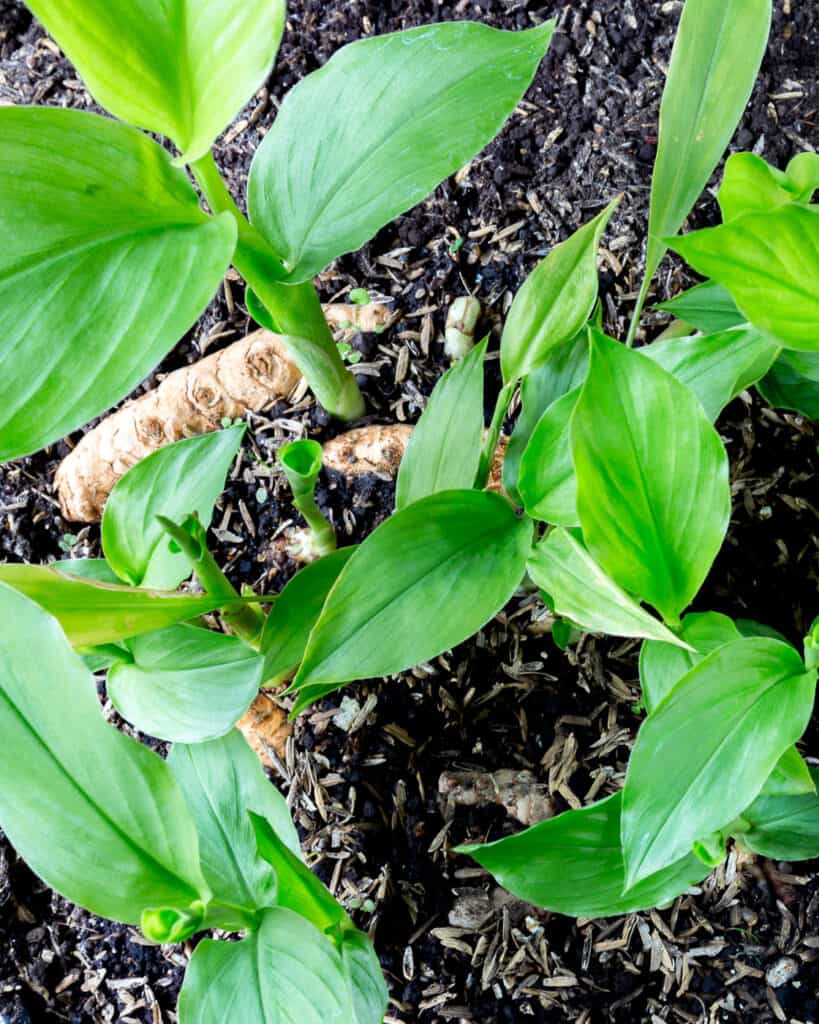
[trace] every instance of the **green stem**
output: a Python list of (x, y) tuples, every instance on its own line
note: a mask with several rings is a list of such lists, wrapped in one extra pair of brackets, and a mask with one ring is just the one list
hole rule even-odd
[(498, 396), (491, 424), (484, 439), (475, 485), (476, 489), (482, 489), (486, 486), (506, 413), (517, 385), (517, 380), (512, 380), (502, 388)]
[(164, 516), (156, 516), (164, 529), (188, 558), (199, 583), (209, 596), (226, 599), (226, 606), (220, 609), (220, 614), (233, 633), (254, 648), (258, 648), (264, 621), (263, 613), (254, 605), (237, 603), (242, 597), (225, 575), (205, 543), (204, 531), (199, 523), (196, 537), (186, 529)]
[(627, 347), (633, 347), (640, 319), (647, 296), (651, 278), (647, 272), (643, 279), (635, 307), (632, 317), (626, 342)]
[(306, 521), (313, 535), (316, 551), (321, 557), (329, 554), (337, 549), (337, 540), (335, 532), (331, 524), (322, 514), (312, 494), (294, 498), (294, 504)]
[(212, 153), (208, 152), (191, 165), (191, 170), (214, 214), (228, 212), (234, 217), (238, 228), (238, 242), (232, 263), (270, 313), (296, 364), (307, 380), (321, 405), (330, 413), (344, 420), (358, 419), (364, 412), (364, 402), (354, 377), (345, 366), (324, 316), (318, 295), (312, 283), (289, 284), (285, 282), (286, 273), (282, 263), (259, 232), (252, 226), (233, 200), (216, 166)]

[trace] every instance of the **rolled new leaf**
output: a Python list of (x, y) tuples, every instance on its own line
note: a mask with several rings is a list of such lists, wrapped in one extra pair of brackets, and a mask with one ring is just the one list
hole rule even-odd
[(313, 440), (305, 439), (282, 446), (278, 454), (278, 460), (284, 471), (293, 495), (293, 503), (306, 520), (310, 528), (316, 552), (319, 556), (330, 554), (336, 547), (336, 535), (331, 523), (323, 516), (315, 500), (315, 489), (322, 466), (322, 449), (320, 444)]

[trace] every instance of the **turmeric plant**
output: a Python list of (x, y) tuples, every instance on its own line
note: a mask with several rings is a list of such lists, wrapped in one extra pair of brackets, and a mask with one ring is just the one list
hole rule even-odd
[[(350, 44), (289, 92), (254, 159), (248, 183), (248, 218), (240, 211), (218, 171), (211, 150), (215, 139), (271, 72), (285, 25), (285, 0), (239, 0), (202, 5), (183, 0), (134, 4), (127, 0), (33, 0), (28, 4), (72, 60), (95, 99), (121, 121), (73, 110), (3, 107), (0, 121), (0, 460), (12, 459), (59, 439), (128, 394), (191, 327), (212, 297), (231, 262), (248, 283), (247, 306), (264, 327), (274, 328), (327, 411), (346, 420), (363, 415), (362, 397), (333, 340), (311, 279), (342, 253), (353, 251), (473, 157), (497, 133), (526, 90), (549, 44), (554, 22), (516, 34), (469, 22), (436, 24)], [(180, 153), (175, 158), (139, 128), (168, 137)], [(190, 170), (211, 210), (205, 213), (185, 170)]]

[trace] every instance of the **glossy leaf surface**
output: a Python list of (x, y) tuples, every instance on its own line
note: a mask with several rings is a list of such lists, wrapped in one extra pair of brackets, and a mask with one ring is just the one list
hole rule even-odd
[(727, 160), (718, 198), (724, 223), (751, 211), (766, 211), (789, 202), (808, 203), (819, 185), (819, 156), (815, 153), (804, 153), (792, 160), (787, 171), (783, 172), (773, 167), (754, 153), (743, 152), (732, 154)]
[(226, 3), (216, 0), (30, 0), (29, 5), (73, 62), (98, 102), (123, 120), (171, 138), (190, 162), (202, 155), (266, 79), (273, 64), (284, 27), (285, 0), (248, 0)]
[(553, 21), (525, 32), (501, 32), (479, 23), (446, 22), (358, 41), (339, 50), (324, 67), (306, 77), (288, 93), (252, 164), (248, 190), (248, 205), (252, 221), (286, 263), (293, 283), (310, 279), (343, 253), (357, 250), (388, 222), (426, 197), (443, 180), (467, 163), (497, 134), (525, 92), (551, 40)]
[[(770, 796), (762, 794), (741, 814), (742, 827), (736, 830), (741, 842), (755, 853), (777, 860), (796, 861), (819, 856), (819, 795), (815, 793), (793, 796)], [(811, 774), (815, 785), (819, 783), (819, 769), (811, 768)]]
[(746, 319), (738, 310), (729, 292), (715, 281), (706, 281), (685, 291), (668, 301), (657, 304), (655, 308), (668, 312), (704, 334), (716, 334), (744, 324)]
[(697, 398), (687, 387), (647, 357), (616, 342), (597, 331), (592, 331), (590, 369), (572, 419), (572, 452), (578, 483), (577, 507), (586, 545), (597, 562), (622, 588), (654, 606), (666, 619), (675, 620), (700, 588), (723, 541), (731, 512), (727, 453)]
[(132, 660), (117, 662), (108, 673), (108, 692), (115, 707), (123, 717), (142, 732), (163, 740), (186, 743), (197, 743), (223, 736), (245, 712), (258, 692), (262, 674), (263, 657), (237, 637), (183, 624), (133, 637), (125, 643)]
[(682, 857), (696, 840), (724, 828), (752, 802), (786, 750), (800, 738), (809, 720), (813, 706), (816, 672), (808, 672), (795, 649), (772, 639), (741, 639), (718, 648), (684, 676), (641, 726), (629, 763), (623, 799), (622, 834), (627, 884), (632, 885)]
[(401, 509), (420, 499), (443, 490), (468, 489), (474, 485), (480, 459), (482, 434), (484, 425), (483, 407), (484, 379), (483, 363), (487, 344), (486, 339), (444, 374), (436, 385), (423, 413), (411, 434), (400, 465), (396, 486), (396, 509)]
[(579, 386), (566, 395), (554, 402), (541, 417), (534, 430), (521, 460), (518, 487), (527, 514), (536, 519), (561, 526), (580, 526), (576, 507), (577, 483), (571, 454), (570, 433), (570, 422), (581, 391)]
[(579, 541), (565, 529), (553, 529), (533, 550), (527, 563), (527, 569), (534, 582), (549, 594), (554, 603), (555, 612), (570, 619), (587, 630), (619, 636), (636, 637), (651, 637), (663, 642), (664, 646), (684, 643), (625, 592), (602, 570)]
[(709, 870), (694, 856), (688, 853), (676, 863), (639, 882), (634, 888), (625, 892), (625, 872), (620, 842), (621, 792), (589, 806), (565, 812), (513, 836), (485, 845), (468, 845), (459, 848), (459, 852), (467, 853), (493, 875), (500, 885), (519, 898), (548, 910), (576, 917), (595, 918), (629, 913), (668, 902), (701, 880)]
[(15, 625), (0, 634), (0, 724), (5, 752), (0, 762), (0, 824), (17, 851), (49, 886), (96, 914), (137, 925), (145, 908), (167, 906), (184, 909), (209, 895), (199, 868), (197, 839), (192, 820), (169, 769), (155, 753), (118, 731), (103, 719), (94, 682), (53, 618), (30, 600), (5, 585), (0, 585), (0, 612), (4, 621)]
[(313, 631), (296, 681), (297, 687), (319, 683), (334, 688), (342, 682), (400, 672), (445, 651), (474, 634), (507, 603), (522, 579), (532, 535), (531, 523), (518, 518), (507, 501), (495, 493), (475, 491), (447, 491), (425, 498), (391, 517), (366, 539), (349, 561), (329, 595), (323, 611)]
[(66, 435), (125, 396), (149, 373), (195, 321), (214, 294), (231, 259), (236, 239), (236, 222), (228, 215), (211, 219), (200, 210), (198, 197), (184, 173), (161, 147), (135, 129), (92, 114), (70, 110), (23, 107), (0, 108), (0, 417), (0, 461), (27, 454)]
[(650, 280), (666, 250), (665, 236), (673, 235), (679, 230), (707, 183), (729, 143), (750, 96), (765, 51), (771, 22), (771, 0), (686, 0), (677, 32), (660, 110), (659, 138), (652, 183), (646, 277)]
[(224, 489), (225, 479), (242, 440), (244, 425), (228, 429), (193, 437), (165, 446), (134, 465), (115, 485), (105, 505), (102, 522), (102, 541), (107, 561), (122, 580), (143, 588), (172, 590), (191, 573), (191, 564), (182, 552), (172, 552), (168, 536), (156, 517), (159, 513), (177, 522), (194, 513), (205, 528), (209, 527), (215, 502)]
[(73, 646), (82, 647), (110, 643), (169, 626), (207, 613), (225, 605), (225, 598), (142, 590), (101, 583), (73, 576), (67, 576), (50, 567), (3, 563), (0, 567), (0, 581), (23, 593), (36, 602), (57, 619)]
[(248, 813), (251, 809), (264, 818), (292, 851), (300, 852), (299, 842), (285, 799), (267, 779), (257, 756), (249, 747), (239, 731), (234, 728), (220, 739), (191, 745), (174, 744), (167, 762), (182, 792), (198, 831), (202, 871), (217, 901), (248, 910), (262, 908), (276, 903), (277, 889), (276, 873), (258, 856), (254, 831)]
[(815, 783), (809, 767), (799, 752), (796, 746), (791, 746), (782, 756), (763, 786), (758, 798), (772, 796), (792, 796), (816, 792)]
[(819, 208), (788, 204), (768, 212), (747, 214), (721, 226), (701, 230), (670, 240), (673, 249), (699, 272), (721, 283), (730, 293), (746, 319), (781, 343), (786, 348), (810, 352), (819, 351), (819, 294), (815, 286), (819, 273)]
[(812, 419), (819, 419), (819, 352), (799, 352), (785, 349), (778, 357), (764, 378), (758, 382), (757, 388), (764, 399), (773, 407), (792, 410)]
[(551, 350), (575, 337), (589, 317), (596, 302), (598, 291), (597, 253), (601, 236), (621, 197), (617, 197), (600, 214), (553, 249), (528, 277), (517, 293), (507, 316), (501, 342), (501, 363), (504, 381), (509, 382), (526, 376), (541, 364)]

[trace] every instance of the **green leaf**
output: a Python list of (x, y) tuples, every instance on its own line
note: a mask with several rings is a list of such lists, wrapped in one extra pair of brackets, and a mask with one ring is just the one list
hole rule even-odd
[(531, 435), (541, 416), (557, 399), (561, 398), (584, 380), (588, 369), (588, 335), (585, 326), (573, 339), (549, 350), (544, 361), (521, 381), (521, 409), (507, 448), (503, 464), (503, 482), (506, 492), (519, 504), (523, 504), (517, 488), (520, 462)]
[(355, 42), (339, 50), (324, 67), (303, 79), (286, 97), (252, 164), (248, 189), (248, 205), (252, 221), (286, 263), (293, 283), (309, 280), (343, 253), (355, 251), (398, 215), (418, 203), (442, 181), (467, 163), (496, 135), (523, 96), (550, 42), (554, 21), (525, 32), (502, 32), (481, 24), (461, 21), (440, 23)]
[(686, 0), (678, 29), (660, 109), (659, 139), (652, 184), (645, 282), (652, 278), (666, 250), (665, 237), (678, 232), (726, 149), (750, 97), (766, 47), (771, 21), (771, 0)]
[(308, 920), (320, 931), (336, 941), (346, 929), (354, 927), (343, 908), (324, 885), (283, 841), (267, 819), (251, 811), (248, 816), (254, 834), (256, 847), (259, 856), (274, 869), (278, 882), (277, 904), (295, 911)]
[(278, 451), (278, 461), (284, 472), (296, 503), (303, 498), (312, 498), (322, 466), (322, 447), (317, 441), (310, 439), (302, 439), (285, 445)]
[(185, 174), (159, 145), (133, 128), (88, 113), (58, 109), (12, 107), (0, 109), (0, 425), (0, 460), (26, 455), (64, 436), (130, 393), (193, 324), (212, 297), (230, 261), (236, 242), (236, 223), (229, 214), (211, 219), (200, 210), (199, 200)]
[(4, 755), (0, 762), (0, 824), (19, 854), (48, 885), (95, 914), (136, 925), (146, 907), (176, 907), (182, 911), (210, 896), (199, 868), (197, 834), (178, 787), (162, 758), (104, 722), (93, 678), (70, 647), (57, 623), (31, 600), (0, 583), (0, 617), (14, 627), (0, 633), (0, 724)]
[(627, 637), (650, 637), (662, 642), (664, 646), (677, 644), (684, 647), (685, 643), (642, 607), (603, 572), (581, 543), (566, 530), (558, 528), (553, 530), (533, 549), (526, 567), (534, 582), (551, 596), (555, 612), (572, 620), (586, 630)]
[(669, 245), (699, 272), (716, 280), (728, 290), (746, 319), (781, 343), (786, 348), (810, 352), (819, 351), (819, 294), (815, 286), (819, 271), (819, 208), (788, 204), (766, 213), (750, 213), (717, 227), (700, 230), (669, 240)]
[(787, 644), (788, 640), (782, 633), (766, 625), (750, 619), (739, 618), (735, 620), (736, 626), (741, 635), (745, 637), (766, 637), (776, 639)]
[(646, 710), (650, 715), (680, 680), (709, 654), (725, 644), (741, 638), (741, 634), (732, 620), (727, 616), (714, 612), (690, 613), (684, 616), (677, 636), (691, 646), (689, 650), (653, 640), (646, 640), (641, 647), (639, 665), (641, 689)]
[(108, 674), (108, 693), (118, 712), (140, 731), (157, 738), (174, 742), (198, 743), (225, 735), (246, 711), (258, 692), (261, 681), (263, 661), (260, 654), (236, 637), (183, 624), (136, 636), (125, 643), (132, 660), (116, 662)]
[(708, 572), (727, 531), (731, 508), (727, 452), (692, 391), (645, 356), (592, 329), (590, 369), (572, 420), (572, 452), (578, 483), (577, 507), (586, 544), (595, 561), (622, 587), (655, 607), (668, 621), (675, 621), (696, 593)]
[(742, 813), (759, 792), (784, 752), (801, 737), (813, 709), (816, 672), (807, 672), (796, 650), (773, 639), (738, 639), (719, 648), (688, 672), (643, 723), (630, 759), (623, 797), (622, 834), (627, 884), (631, 886), (679, 859), (696, 840), (719, 830)]
[(785, 751), (765, 783), (760, 793), (760, 797), (791, 796), (808, 793), (812, 794), (816, 792), (816, 786), (808, 766), (796, 747), (792, 746)]
[(669, 902), (698, 882), (707, 874), (707, 868), (689, 852), (674, 864), (641, 881), (625, 893), (625, 873), (620, 841), (620, 828), (622, 793), (616, 794), (582, 809), (568, 811), (517, 834), (485, 845), (463, 845), (455, 851), (468, 854), (493, 875), (499, 884), (519, 898), (551, 911), (575, 917), (596, 918), (630, 913)]
[(283, 682), (299, 665), (303, 657), (310, 633), (319, 617), (329, 591), (354, 552), (356, 547), (345, 547), (321, 558), (299, 571), (286, 585), (277, 598), (264, 626), (259, 652), (264, 656), (263, 683), (272, 686)]
[(753, 153), (744, 152), (730, 155), (726, 163), (722, 183), (717, 195), (724, 223), (751, 211), (763, 212), (790, 202), (809, 203), (819, 183), (819, 154), (805, 153), (793, 159), (786, 172), (781, 172)]
[(79, 558), (61, 560), (50, 563), (49, 567), (58, 571), (64, 575), (75, 576), (94, 581), (119, 585), (120, 579), (104, 558)]
[(589, 317), (597, 300), (598, 288), (597, 256), (600, 239), (621, 197), (618, 196), (597, 216), (552, 250), (528, 277), (517, 293), (507, 316), (501, 342), (501, 363), (504, 382), (508, 383), (533, 371), (543, 362), (551, 350), (575, 337)]
[(681, 293), (671, 300), (658, 304), (654, 307), (669, 313), (697, 330), (707, 334), (715, 334), (745, 324), (745, 318), (738, 310), (729, 292), (715, 281), (706, 281)]
[(190, 0), (31, 0), (27, 3), (79, 71), (97, 101), (121, 119), (172, 139), (189, 163), (202, 155), (269, 76), (284, 28), (285, 0), (245, 0), (241, 3), (203, 3)]
[(86, 647), (115, 642), (191, 619), (223, 607), (241, 603), (238, 599), (232, 602), (223, 597), (141, 590), (125, 586), (117, 586), (65, 575), (50, 567), (3, 563), (0, 567), (0, 581), (25, 594), (57, 619), (74, 647)]
[(155, 451), (130, 469), (115, 485), (105, 505), (102, 522), (102, 542), (107, 561), (123, 581), (145, 588), (172, 590), (191, 573), (191, 564), (183, 553), (171, 551), (166, 532), (155, 517), (161, 514), (177, 522), (189, 514), (195, 514), (205, 529), (209, 526), (216, 501), (223, 491), (227, 474), (242, 441), (244, 425), (185, 439)]
[(443, 490), (471, 488), (474, 484), (480, 460), (483, 426), (484, 360), (487, 338), (445, 373), (437, 383), (418, 423), (413, 430), (401, 461), (396, 484), (396, 509), (400, 510), (418, 500)]
[(793, 410), (811, 419), (819, 419), (819, 352), (799, 352), (786, 350), (781, 353), (763, 379), (757, 383), (757, 389), (765, 400), (773, 407)]
[(506, 499), (489, 491), (444, 491), (417, 502), (391, 517), (369, 536), (355, 552), (331, 591), (311, 636), (296, 681), (296, 687), (321, 683), (329, 692), (343, 682), (398, 673), (447, 650), (474, 634), (507, 603), (522, 579), (532, 536), (532, 523), (518, 518)]
[[(767, 795), (763, 793), (743, 812), (739, 823), (735, 823), (734, 830), (739, 840), (753, 852), (776, 860), (797, 861), (819, 856), (819, 797), (816, 793), (793, 796)], [(810, 770), (814, 785), (819, 785), (819, 769), (814, 768)]]
[(778, 345), (751, 325), (744, 325), (704, 337), (697, 336), (659, 340), (639, 350), (688, 386), (698, 397), (710, 421), (715, 422), (724, 407), (742, 391), (759, 381), (770, 369), (780, 350)]
[(261, 816), (296, 855), (300, 852), (299, 840), (284, 798), (265, 776), (260, 762), (236, 728), (219, 739), (192, 745), (174, 744), (167, 762), (182, 792), (198, 832), (202, 872), (216, 899), (221, 903), (251, 911), (275, 904), (277, 900), (277, 880), (275, 871), (258, 856), (255, 834), (248, 815), (251, 809)]
[(382, 1024), (388, 1006), (389, 996), (379, 961), (372, 944), (367, 936), (359, 930), (345, 932), (340, 949), (344, 969), (350, 990), (353, 1008), (353, 1024)]
[[(180, 1024), (224, 1024), (228, 1022), (269, 1022), (277, 1024), (349, 1024), (353, 1018), (351, 999), (340, 954), (332, 943), (299, 914), (281, 906), (264, 910), (259, 928), (239, 942), (204, 940), (197, 946), (189, 965), (179, 999), (178, 1010)], [(381, 1024), (375, 1019), (366, 1024)]]
[(570, 445), (570, 422), (581, 392), (579, 385), (566, 395), (554, 402), (541, 417), (536, 426), (521, 460), (518, 486), (527, 514), (538, 520), (562, 526), (580, 526), (576, 505), (577, 485)]

